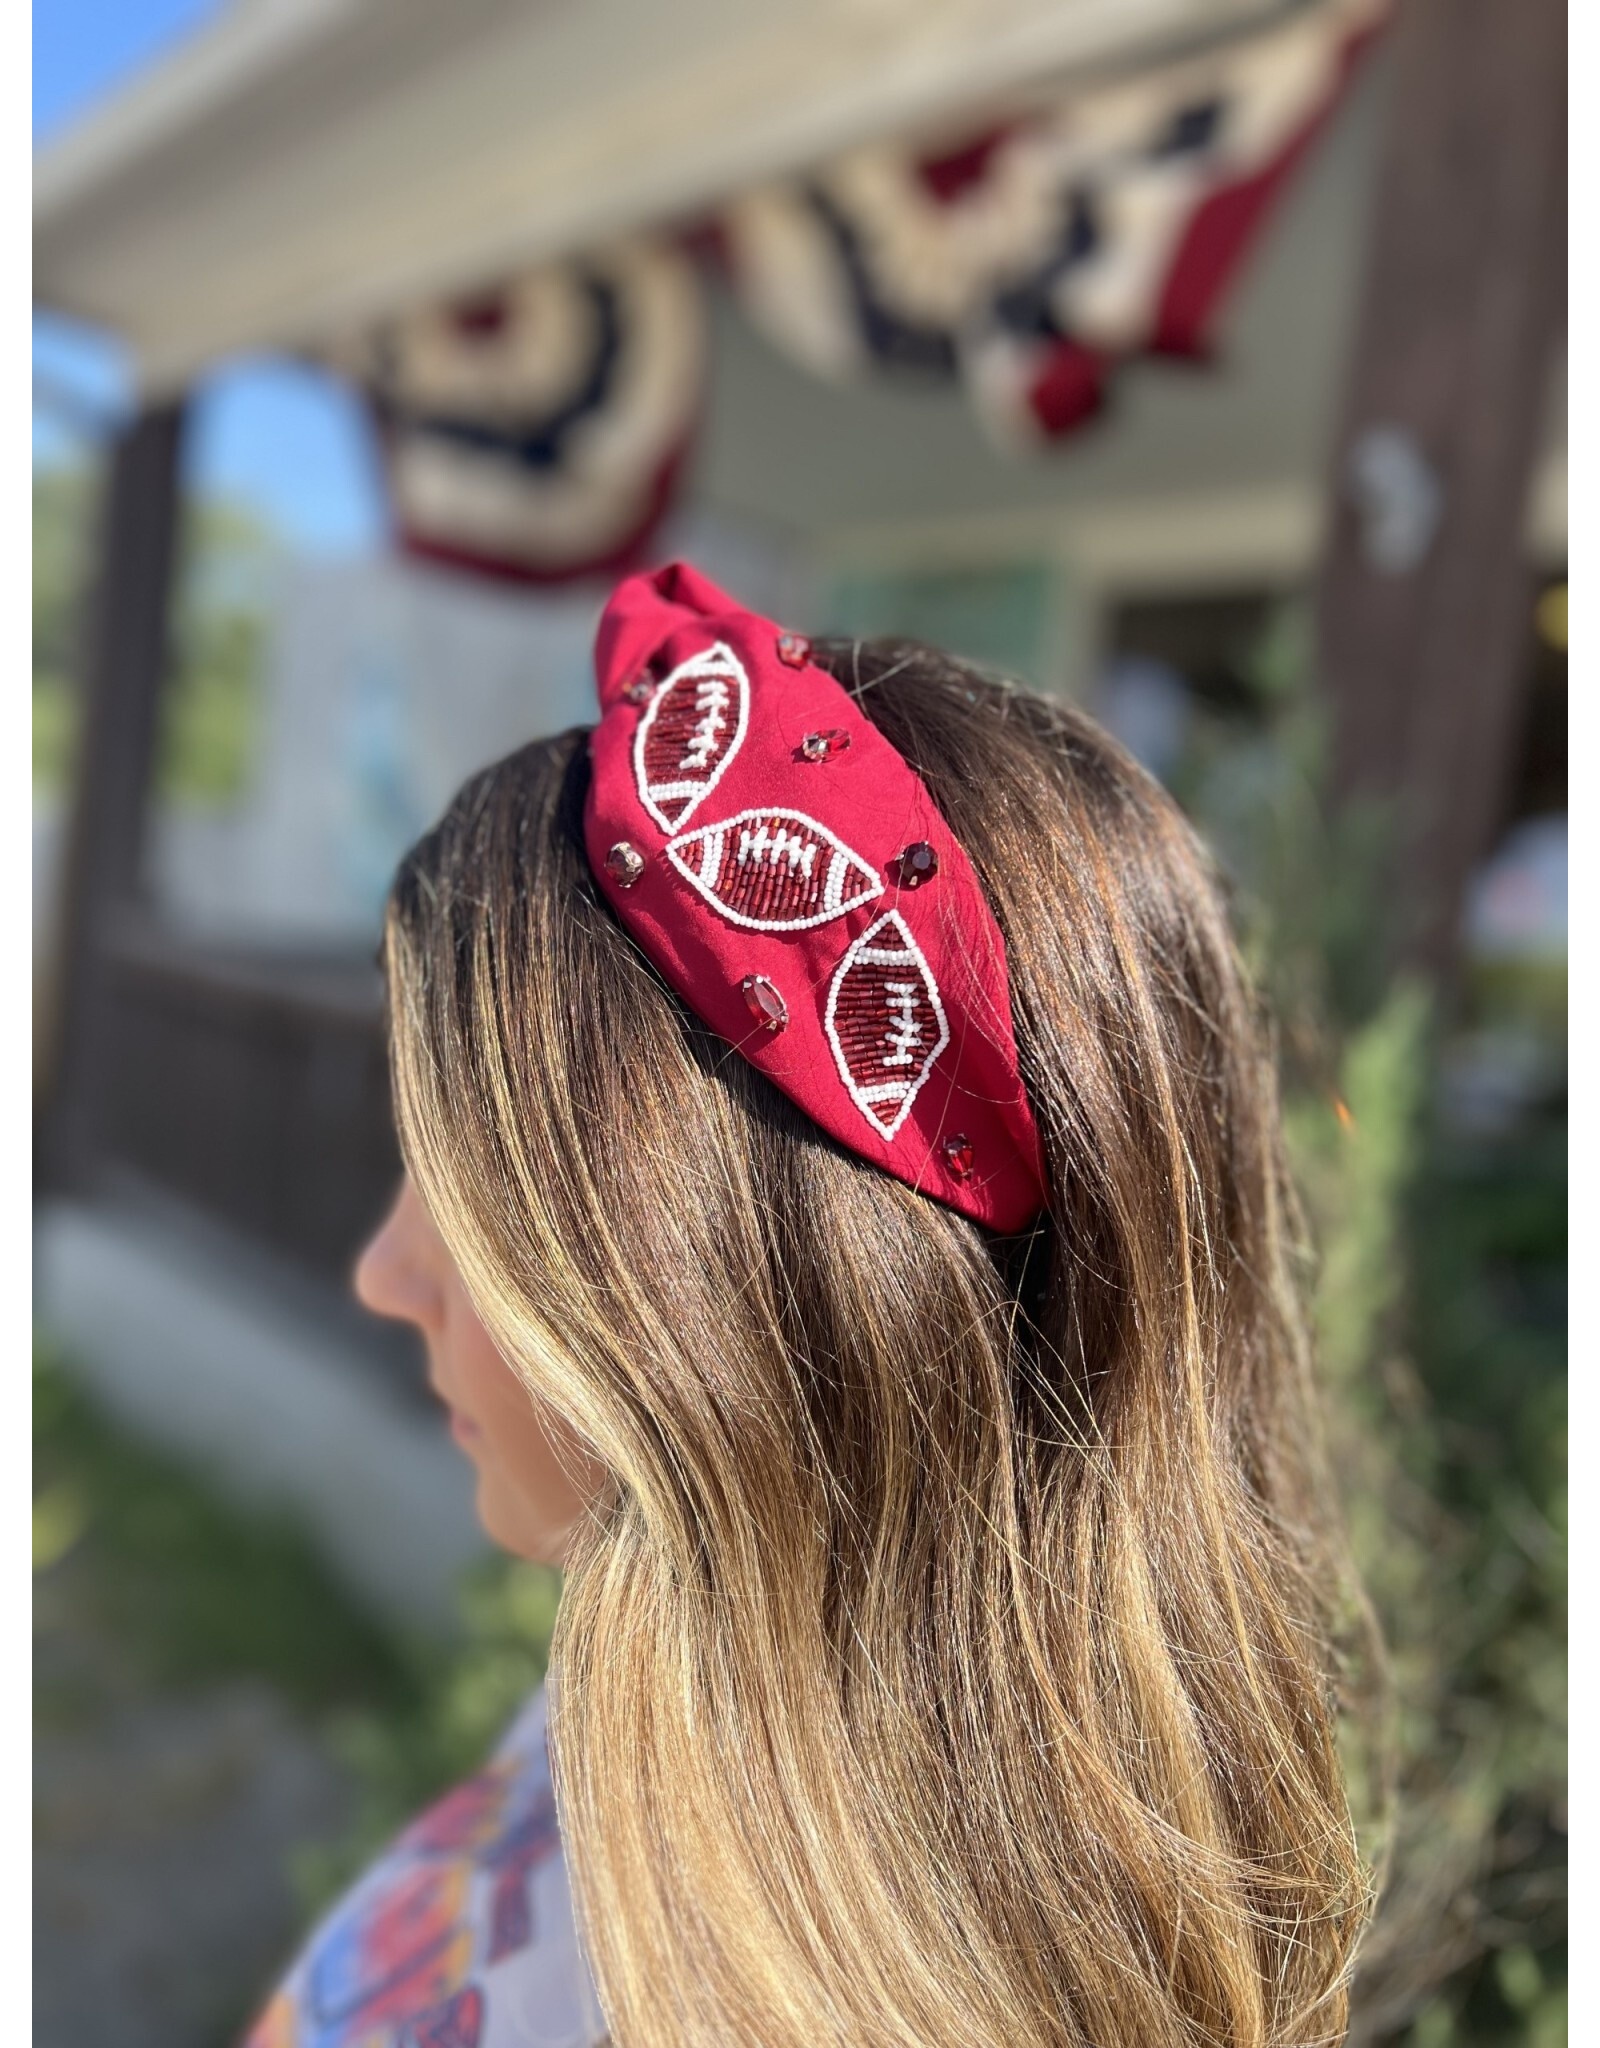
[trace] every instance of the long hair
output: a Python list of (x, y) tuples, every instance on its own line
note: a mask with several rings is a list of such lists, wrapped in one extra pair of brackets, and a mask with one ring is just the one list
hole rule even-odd
[(825, 642), (816, 654), (924, 779), (984, 886), (1006, 942), (1020, 1062), (1046, 1150), (1052, 1208), (1024, 1238), (1000, 1240), (835, 1145), (667, 989), (602, 902), (583, 856), (584, 733), (534, 744), (473, 779), (398, 875), (386, 935), (397, 1117), (408, 1164), (503, 1355), (612, 1475), (570, 1554), (552, 1664), (552, 1738), (565, 1841), (589, 1957), (620, 2048), (1047, 2048), (1305, 2048), (1343, 2038), (1352, 1954), (1371, 1901), (1336, 1752), (1338, 1567), (1316, 1442), (1302, 1236), (1281, 1150), (1272, 1043), (1238, 957), (1218, 876), (1174, 802), (1088, 718), (919, 647)]

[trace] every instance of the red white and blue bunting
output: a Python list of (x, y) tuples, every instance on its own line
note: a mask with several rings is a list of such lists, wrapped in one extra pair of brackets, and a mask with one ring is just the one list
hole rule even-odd
[[(699, 239), (719, 251), (742, 309), (779, 350), (827, 380), (876, 375), (960, 380), (995, 442), (1011, 450), (1059, 441), (1101, 409), (1118, 365), (1141, 355), (1206, 359), (1220, 300), (1270, 205), (1339, 98), (1354, 62), (1388, 12), (1392, 0), (1309, 0), (1252, 34), (1036, 105), (1006, 125), (932, 149), (901, 140), (858, 149), (811, 173), (739, 195)], [(368, 393), (380, 433), (399, 536), (408, 552), (501, 577), (549, 583), (636, 567), (673, 495), (704, 391), (706, 323), (701, 282), (687, 245), (662, 237), (550, 264), (470, 303), (423, 309), (361, 337), (336, 358)]]
[(691, 258), (671, 243), (639, 241), (545, 266), (474, 300), (421, 310), (371, 331), (341, 353), (340, 364), (366, 391), (376, 420), (400, 541), (410, 554), (514, 580), (555, 582), (629, 567), (665, 512), (691, 439), (703, 389), (705, 316), (702, 286)]
[(856, 150), (814, 174), (742, 196), (721, 223), (735, 287), (748, 316), (775, 345), (818, 375), (839, 380), (875, 373), (961, 377), (992, 437), (1008, 448), (1063, 437), (1099, 408), (1115, 365), (1135, 355), (1204, 356), (1211, 318), (1266, 209), (1338, 98), (1353, 60), (1387, 10), (1387, 0), (1321, 0), (1246, 38), (1116, 81), (1083, 88), (1004, 127), (933, 153), (889, 143)]

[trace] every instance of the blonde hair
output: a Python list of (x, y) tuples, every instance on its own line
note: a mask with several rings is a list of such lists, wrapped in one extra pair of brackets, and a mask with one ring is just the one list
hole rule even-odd
[(1349, 1968), (1370, 1900), (1336, 1753), (1333, 1622), (1339, 1577), (1315, 1439), (1300, 1235), (1281, 1151), (1272, 1056), (1206, 853), (1164, 791), (1086, 718), (919, 648), (837, 643), (819, 654), (921, 775), (973, 861), (1006, 938), (1021, 1066), (1047, 1149), (1053, 1206), (1037, 1231), (1003, 1242), (836, 1146), (669, 992), (605, 907), (588, 875), (578, 828), (588, 765), (582, 732), (532, 746), (473, 780), (397, 878), (386, 936), (397, 1112), (407, 1162), (504, 1354), (614, 1475), (569, 1561), (552, 1667), (553, 1742), (564, 1834), (588, 1950), (616, 2042), (627, 2048), (905, 2044), (905, 2048), (1302, 2048), (1343, 2038)]

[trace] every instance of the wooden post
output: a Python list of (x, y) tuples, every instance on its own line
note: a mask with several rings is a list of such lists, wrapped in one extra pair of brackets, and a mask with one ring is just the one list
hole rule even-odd
[(1375, 195), (1347, 406), (1333, 473), (1335, 509), (1318, 595), (1319, 677), (1332, 699), (1334, 796), (1394, 804), (1387, 895), (1405, 920), (1389, 937), (1400, 958), (1451, 981), (1466, 882), (1500, 830), (1528, 679), (1533, 585), (1524, 532), (1548, 377), (1563, 308), (1565, 9), (1554, 0), (1405, 0), (1393, 29), (1393, 95)]
[(109, 924), (136, 902), (143, 886), (145, 833), (157, 740), (160, 695), (168, 664), (169, 619), (178, 519), (182, 405), (175, 401), (141, 412), (123, 433), (113, 451), (103, 500), (98, 555), (83, 641), (83, 696), (76, 770), (52, 950), (51, 997), (40, 1026), (48, 1051), (36, 1113), (36, 1170), (47, 1182), (66, 1183), (81, 1176), (91, 1143), (86, 1091), (95, 1065), (96, 1036), (104, 1029), (101, 946)]

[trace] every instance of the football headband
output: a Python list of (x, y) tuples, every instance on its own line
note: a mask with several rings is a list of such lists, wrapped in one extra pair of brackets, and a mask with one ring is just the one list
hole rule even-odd
[(811, 662), (809, 642), (742, 608), (691, 567), (680, 563), (620, 583), (604, 610), (595, 647), (601, 718), (590, 739), (592, 773), (585, 811), (586, 852), (601, 888), (629, 933), (686, 1005), (842, 1144), (912, 1187), (999, 1231), (1016, 1232), (1036, 1220), (1046, 1202), (1041, 1144), (1018, 1072), (1004, 942), (969, 862), (918, 776), (833, 677)]

